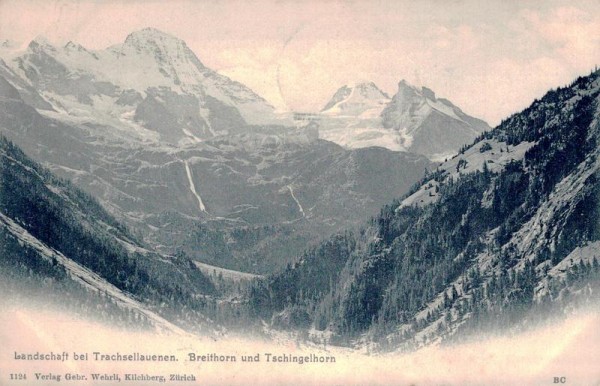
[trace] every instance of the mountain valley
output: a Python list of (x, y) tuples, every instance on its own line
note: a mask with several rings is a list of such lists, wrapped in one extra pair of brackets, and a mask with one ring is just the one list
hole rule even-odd
[(599, 136), (600, 132), (600, 72), (596, 70), (564, 87), (553, 90), (493, 128), (427, 89), (400, 81), (397, 93), (391, 97), (371, 82), (342, 86), (318, 114), (282, 114), (249, 88), (206, 67), (182, 40), (152, 28), (132, 32), (123, 42), (103, 50), (89, 50), (73, 41), (61, 47), (37, 37), (21, 52), (0, 53), (0, 238), (3, 291), (17, 297), (23, 292), (68, 303), (113, 322), (163, 330), (218, 336), (229, 328), (249, 329), (260, 334), (290, 334), (317, 344), (331, 344), (378, 351), (414, 349), (429, 345), (459, 341), (481, 331), (516, 331), (582, 307), (598, 311), (600, 240)]

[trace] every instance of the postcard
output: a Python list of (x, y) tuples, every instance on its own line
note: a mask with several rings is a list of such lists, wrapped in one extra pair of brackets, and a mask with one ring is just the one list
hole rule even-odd
[(206, 1), (1, 0), (0, 5), (0, 385), (248, 385), (590, 385), (600, 383), (600, 302), (600, 71), (600, 3), (588, 0), (535, 2), (509, 1)]

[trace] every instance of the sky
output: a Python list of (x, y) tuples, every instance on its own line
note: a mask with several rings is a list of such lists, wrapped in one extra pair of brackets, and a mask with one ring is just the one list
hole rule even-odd
[(527, 106), (550, 89), (568, 84), (578, 76), (588, 74), (600, 61), (600, 0), (561, 1), (474, 1), (460, 0), (384, 1), (366, 0), (344, 1), (291, 0), (271, 1), (230, 1), (208, 0), (134, 1), (0, 0), (0, 41), (8, 40), (25, 44), (37, 36), (43, 36), (53, 43), (64, 44), (70, 40), (81, 44), (89, 49), (101, 49), (122, 42), (130, 32), (147, 27), (153, 27), (183, 39), (205, 65), (245, 84), (282, 110), (311, 112), (320, 110), (341, 85), (371, 80), (392, 96), (400, 80), (433, 89), (439, 97), (447, 98), (471, 115), (485, 119), (491, 125)]

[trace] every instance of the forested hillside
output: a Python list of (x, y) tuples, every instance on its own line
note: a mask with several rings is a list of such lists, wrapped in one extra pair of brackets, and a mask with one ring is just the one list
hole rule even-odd
[(308, 252), (282, 273), (256, 283), (250, 294), (251, 304), (259, 310), (261, 317), (275, 322), (285, 317), (290, 327), (310, 329), (315, 338), (353, 344), (370, 338), (389, 347), (413, 347), (483, 329), (521, 326), (546, 318), (549, 312), (561, 314), (576, 304), (590, 302), (599, 288), (600, 222), (598, 171), (600, 163), (598, 157), (600, 72), (596, 71), (566, 87), (552, 90), (525, 110), (506, 119), (496, 128), (483, 134), (452, 159), (442, 164), (416, 185), (407, 196), (388, 205), (356, 235), (345, 233)]
[[(215, 294), (215, 288), (209, 279), (201, 273), (191, 261), (184, 257), (164, 257), (148, 250), (92, 198), (66, 181), (59, 179), (30, 159), (18, 148), (4, 137), (0, 137), (0, 248), (4, 293), (22, 296), (29, 294), (41, 300), (44, 296), (55, 299), (59, 303), (89, 304), (82, 311), (92, 309), (98, 302), (116, 312), (116, 319), (128, 318), (133, 310), (125, 304), (129, 296), (134, 304), (142, 304), (170, 318), (197, 322), (203, 319), (202, 313), (207, 303), (206, 297)], [(120, 296), (109, 296), (111, 292)], [(144, 316), (136, 313), (138, 319)]]

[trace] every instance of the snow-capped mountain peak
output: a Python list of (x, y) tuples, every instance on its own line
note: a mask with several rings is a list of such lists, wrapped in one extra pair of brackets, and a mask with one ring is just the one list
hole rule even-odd
[(372, 82), (363, 82), (361, 83), (345, 85), (338, 89), (331, 99), (322, 110), (323, 113), (328, 114), (358, 115), (369, 109), (376, 107), (380, 107), (387, 103), (390, 99), (388, 95), (382, 91)]
[(359, 94), (368, 99), (373, 100), (390, 99), (389, 95), (384, 92), (380, 89), (372, 82), (366, 82), (355, 85), (355, 89), (359, 92)]
[(491, 128), (483, 121), (469, 116), (456, 106), (446, 99), (437, 98), (434, 91), (426, 87), (418, 88), (403, 80), (398, 83), (398, 91), (393, 97), (391, 101), (381, 113), (382, 123), (385, 128), (402, 132), (411, 150), (419, 153), (426, 154), (432, 159), (441, 160), (456, 153), (461, 146), (469, 142), (480, 133)]
[(29, 44), (27, 48), (28, 48), (28, 51), (37, 51), (41, 49), (48, 51), (56, 51), (57, 49), (48, 39), (41, 35), (39, 35), (33, 39)]
[(59, 112), (62, 118), (75, 122), (90, 121), (101, 122), (121, 131), (119, 137), (123, 136), (154, 141), (165, 141), (172, 144), (193, 142), (219, 135), (246, 130), (249, 125), (292, 124), (291, 120), (284, 122), (275, 113), (273, 107), (250, 89), (204, 66), (183, 40), (153, 28), (147, 28), (130, 33), (123, 43), (114, 45), (103, 50), (90, 50), (71, 40), (65, 45), (53, 45), (41, 36), (31, 42), (25, 51), (14, 56), (6, 50), (1, 50), (0, 54), (13, 76), (15, 84), (20, 82), (35, 91), (42, 103), (53, 106), (45, 110)]
[(403, 78), (398, 84), (398, 90), (393, 98), (405, 97), (412, 98), (426, 98), (435, 101), (436, 97), (435, 92), (431, 89), (424, 86), (418, 87), (410, 83)]
[(70, 41), (64, 46), (64, 50), (68, 52), (74, 51), (83, 52), (81, 51), (88, 52), (89, 52), (86, 48), (79, 44), (72, 41)]
[(167, 41), (186, 44), (182, 40), (176, 37), (158, 29), (151, 27), (147, 27), (140, 30), (134, 31), (127, 36), (125, 40), (125, 44), (137, 42)]
[(414, 98), (424, 98), (430, 100), (428, 101), (437, 102), (436, 94), (433, 90), (425, 86), (419, 87), (413, 85), (406, 80), (402, 79), (398, 84), (398, 91), (396, 95), (405, 97)]
[(422, 89), (421, 91), (423, 95), (424, 96), (429, 99), (435, 102), (436, 101), (437, 101), (434, 91), (426, 87), (422, 87)]
[(146, 28), (141, 30), (133, 32), (128, 35), (124, 43), (121, 47), (121, 53), (130, 53), (133, 51), (143, 54), (151, 54), (158, 63), (163, 62), (167, 60), (172, 61), (190, 62), (197, 66), (199, 70), (206, 70), (204, 66), (192, 51), (189, 49), (184, 41), (154, 28)]
[(423, 154), (434, 160), (442, 160), (456, 153), (461, 146), (472, 141), (479, 133), (490, 128), (485, 122), (467, 115), (448, 100), (437, 97), (434, 91), (426, 87), (417, 87), (402, 79), (398, 84), (398, 92), (391, 98), (371, 81), (354, 85), (347, 85), (340, 88), (321, 112), (320, 127), (320, 136), (343, 146), (353, 148), (377, 146), (399, 151), (409, 151)]

